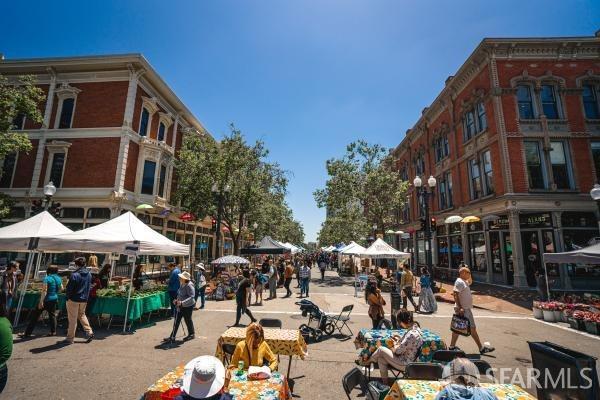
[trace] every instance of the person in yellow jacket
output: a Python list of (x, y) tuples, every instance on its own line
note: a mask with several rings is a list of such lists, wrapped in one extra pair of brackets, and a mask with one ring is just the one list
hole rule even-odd
[(278, 366), (277, 356), (272, 352), (269, 346), (264, 339), (264, 332), (262, 326), (256, 323), (251, 323), (246, 330), (246, 339), (237, 344), (230, 365), (231, 368), (238, 368), (239, 361), (244, 361), (244, 369), (247, 370), (249, 366), (255, 366), (262, 367), (267, 362), (271, 371), (276, 370)]
[(407, 300), (409, 300), (413, 306), (416, 312), (419, 312), (418, 306), (416, 304), (412, 296), (413, 282), (414, 277), (412, 272), (410, 268), (407, 264), (403, 264), (403, 272), (401, 276), (400, 283), (400, 289), (404, 292), (403, 301), (403, 308), (407, 310)]

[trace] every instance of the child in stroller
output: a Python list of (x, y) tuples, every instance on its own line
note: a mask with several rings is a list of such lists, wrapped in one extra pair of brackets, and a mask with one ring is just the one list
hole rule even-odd
[(311, 335), (315, 342), (319, 342), (322, 338), (324, 334), (329, 335), (333, 334), (335, 327), (329, 316), (310, 300), (304, 299), (294, 304), (299, 305), (303, 317), (309, 316), (308, 324), (302, 324), (299, 329), (304, 337), (306, 338)]

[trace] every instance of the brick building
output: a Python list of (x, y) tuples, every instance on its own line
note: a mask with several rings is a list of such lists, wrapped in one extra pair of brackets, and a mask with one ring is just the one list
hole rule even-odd
[[(57, 190), (53, 200), (61, 203), (60, 221), (75, 230), (95, 225), (130, 210), (156, 230), (177, 242), (194, 243), (193, 254), (197, 259), (208, 259), (215, 255), (210, 221), (185, 223), (178, 218), (182, 212), (173, 201), (176, 182), (174, 161), (181, 146), (184, 132), (208, 134), (204, 127), (155, 71), (143, 56), (136, 54), (102, 56), (6, 60), (0, 61), (0, 73), (14, 83), (19, 75), (35, 75), (47, 99), (39, 106), (44, 118), (40, 125), (23, 118), (14, 120), (15, 129), (26, 131), (34, 147), (28, 154), (22, 153), (11, 155), (2, 160), (4, 173), (0, 181), (0, 190), (16, 199), (17, 204), (12, 213), (3, 223), (10, 223), (30, 216), (32, 201), (43, 197), (43, 186), (52, 181)], [(151, 214), (136, 212), (136, 205), (149, 204), (155, 207)], [(225, 254), (232, 248), (230, 240), (224, 240)]]
[[(598, 235), (598, 211), (588, 192), (600, 178), (600, 35), (590, 37), (484, 39), (455, 74), (446, 80), (445, 87), (393, 151), (398, 169), (410, 183), (416, 175), (422, 177), (425, 187), (428, 176), (434, 176), (438, 181), (429, 207), (438, 225), (432, 240), (433, 260), (438, 276), (453, 276), (462, 260), (472, 268), (475, 280), (523, 287), (535, 285), (535, 271), (542, 267), (542, 257), (545, 252), (567, 251), (585, 245)], [(419, 220), (423, 215), (423, 206), (412, 189), (408, 206), (401, 214), (403, 234), (397, 244), (404, 249), (414, 250), (416, 265), (425, 265), (425, 243)], [(557, 288), (577, 289), (600, 288), (599, 270), (578, 265), (549, 265), (548, 270)], [(456, 215), (479, 217), (480, 222), (445, 224), (445, 218)]]

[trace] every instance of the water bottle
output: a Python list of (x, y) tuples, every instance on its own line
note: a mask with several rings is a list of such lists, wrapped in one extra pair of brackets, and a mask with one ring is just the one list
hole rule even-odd
[(244, 362), (243, 360), (239, 360), (238, 365), (238, 369), (237, 374), (238, 376), (243, 375), (244, 366)]

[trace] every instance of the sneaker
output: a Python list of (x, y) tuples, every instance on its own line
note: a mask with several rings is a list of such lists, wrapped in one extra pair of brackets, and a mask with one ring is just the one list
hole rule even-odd
[(448, 350), (453, 351), (461, 351), (461, 349), (459, 347), (455, 346), (450, 346), (448, 349)]
[(90, 343), (95, 337), (93, 333), (92, 334), (86, 335), (86, 343)]
[(495, 348), (488, 345), (484, 345), (480, 350), (480, 354), (484, 354), (492, 352), (496, 349)]
[(72, 345), (74, 343), (73, 340), (67, 339), (65, 339), (59, 342), (58, 343), (62, 345)]
[(184, 337), (183, 341), (187, 341), (195, 339), (195, 335), (193, 334), (189, 334), (191, 335), (186, 335), (188, 336)]
[(167, 337), (163, 339), (163, 342), (174, 342), (175, 340), (175, 338), (174, 338), (170, 336), (171, 337)]

